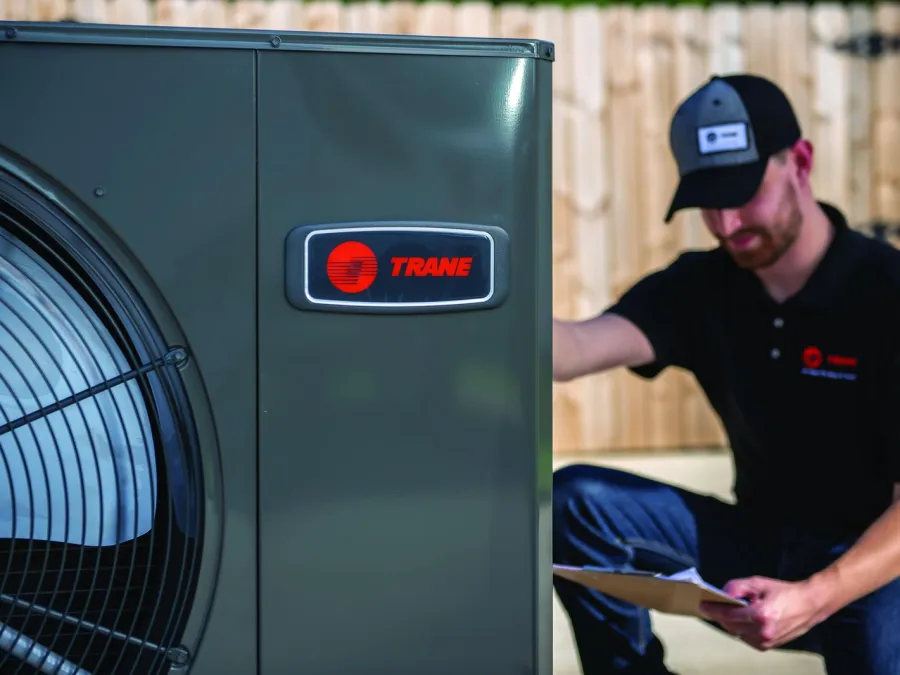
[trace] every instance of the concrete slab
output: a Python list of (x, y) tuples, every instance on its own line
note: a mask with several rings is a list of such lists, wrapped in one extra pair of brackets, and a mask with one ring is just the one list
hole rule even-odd
[[(686, 617), (670, 616), (652, 612), (653, 626), (667, 650), (667, 666), (680, 675), (775, 675), (821, 675), (825, 673), (821, 658), (814, 655), (783, 652), (758, 652), (747, 645), (699, 621)], [(730, 455), (721, 453), (686, 454), (625, 456), (619, 455), (568, 459), (555, 462), (558, 467), (573, 462), (596, 463), (623, 469), (731, 500), (732, 465)], [(582, 675), (568, 620), (559, 602), (554, 600), (554, 675)]]

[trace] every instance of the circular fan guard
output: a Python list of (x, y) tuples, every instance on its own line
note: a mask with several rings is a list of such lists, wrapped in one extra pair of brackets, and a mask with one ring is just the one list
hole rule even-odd
[(188, 661), (188, 651), (179, 645), (196, 588), (203, 536), (203, 484), (197, 437), (179, 370), (188, 362), (185, 348), (167, 346), (145, 310), (113, 266), (74, 223), (35, 192), (0, 172), (0, 674), (58, 673), (62, 675), (157, 674)]

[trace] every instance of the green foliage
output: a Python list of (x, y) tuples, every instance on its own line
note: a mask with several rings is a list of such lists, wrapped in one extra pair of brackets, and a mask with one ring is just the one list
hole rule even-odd
[[(466, 2), (488, 2), (495, 6), (510, 4), (529, 6), (550, 5), (566, 7), (586, 5), (602, 7), (607, 6), (626, 5), (635, 7), (652, 6), (672, 7), (681, 6), (691, 6), (710, 7), (714, 5), (725, 4), (733, 6), (763, 5), (767, 6), (792, 5), (803, 5), (810, 7), (818, 4), (813, 0), (730, 0), (724, 2), (719, 0), (450, 0), (454, 4), (462, 4)], [(870, 7), (887, 3), (894, 0), (854, 0), (850, 2), (843, 0), (827, 1), (831, 5)], [(351, 4), (359, 2), (366, 2), (371, 0), (342, 0), (344, 4)], [(412, 0), (417, 4), (422, 4), (436, 0)], [(298, 0), (302, 2), (313, 3), (317, 0)], [(392, 0), (381, 0), (384, 4), (389, 4)], [(225, 0), (232, 3), (236, 0)]]
[[(695, 6), (708, 7), (719, 4), (743, 6), (752, 5), (778, 6), (783, 4), (812, 6), (818, 4), (812, 0), (737, 0), (724, 2), (713, 0), (487, 0), (494, 5), (512, 4), (529, 6), (544, 5), (554, 5), (567, 7), (580, 5), (601, 6), (627, 5), (636, 7), (647, 6), (661, 6), (665, 7), (686, 6)], [(845, 6), (858, 6), (869, 7), (885, 3), (891, 0), (854, 0), (850, 2), (838, 0), (830, 3)], [(480, 2), (484, 0), (453, 0), (453, 4), (461, 4), (468, 1), (475, 1)], [(421, 5), (432, 0), (414, 0)], [(362, 1), (360, 0), (345, 0), (345, 2)], [(316, 0), (307, 0), (308, 3)]]

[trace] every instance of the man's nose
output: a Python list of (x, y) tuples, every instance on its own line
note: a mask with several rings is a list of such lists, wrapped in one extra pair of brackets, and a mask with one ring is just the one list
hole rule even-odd
[(738, 211), (730, 209), (720, 210), (719, 225), (720, 235), (727, 238), (740, 229), (743, 225), (741, 217)]

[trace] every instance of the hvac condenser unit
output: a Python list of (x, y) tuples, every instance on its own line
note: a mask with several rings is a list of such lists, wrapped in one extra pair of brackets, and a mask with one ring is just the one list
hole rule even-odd
[(534, 40), (490, 40), (255, 32), (5, 22), (0, 31), (0, 673), (259, 675), (550, 675), (551, 589), (549, 522), (551, 423), (551, 44)]

